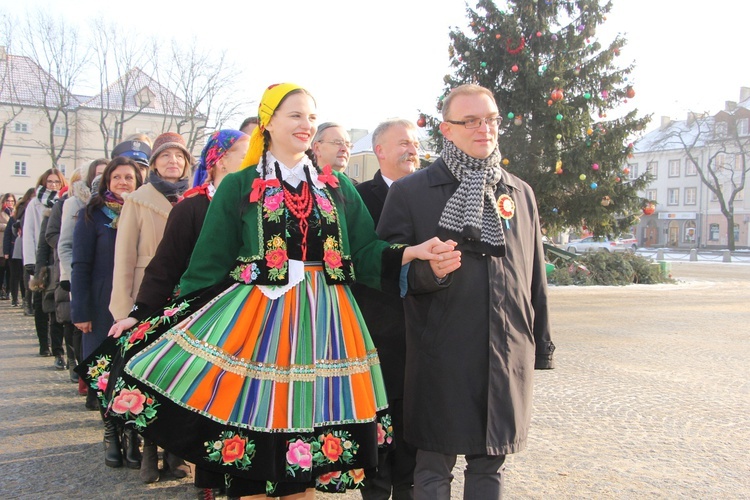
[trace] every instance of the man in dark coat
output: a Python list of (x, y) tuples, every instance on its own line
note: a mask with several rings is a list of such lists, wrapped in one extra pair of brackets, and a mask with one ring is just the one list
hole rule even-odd
[[(405, 359), (405, 319), (402, 299), (355, 283), (352, 289), (378, 352), (387, 392), (392, 421), (395, 445), (391, 452), (380, 454), (377, 475), (366, 479), (362, 494), (363, 500), (386, 500), (392, 496), (393, 500), (413, 499), (413, 476), (416, 450), (403, 441), (403, 394)], [(419, 144), (416, 134), (416, 125), (406, 120), (390, 120), (379, 124), (372, 135), (372, 146), (380, 167), (373, 179), (357, 185), (357, 189), (377, 226), (391, 184), (413, 172), (419, 164), (418, 150)]]
[(456, 242), (461, 253), (460, 267), (440, 262), (412, 262), (408, 274), (408, 293), (405, 299), (407, 355), (404, 400), (405, 439), (418, 448), (414, 492), (417, 499), (450, 499), (451, 471), (459, 454), (467, 457), (464, 498), (501, 498), (504, 455), (522, 450), (526, 445), (531, 413), (533, 368), (552, 368), (553, 345), (550, 339), (545, 268), (539, 220), (534, 194), (526, 183), (502, 169), (497, 140), (501, 119), (492, 92), (475, 84), (455, 88), (443, 102), (441, 131), (446, 141), (440, 160), (392, 185), (377, 228), (381, 237), (392, 242), (415, 243), (434, 236)]

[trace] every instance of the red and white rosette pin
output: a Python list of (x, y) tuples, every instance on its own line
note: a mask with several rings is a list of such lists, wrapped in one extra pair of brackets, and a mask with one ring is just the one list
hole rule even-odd
[(498, 210), (501, 218), (506, 221), (506, 227), (510, 228), (509, 227), (509, 220), (514, 216), (515, 212), (515, 204), (512, 198), (507, 194), (502, 194), (499, 198), (497, 202)]

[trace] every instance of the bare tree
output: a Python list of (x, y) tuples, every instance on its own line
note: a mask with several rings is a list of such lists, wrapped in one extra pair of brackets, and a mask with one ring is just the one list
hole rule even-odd
[(735, 250), (734, 219), (734, 203), (743, 191), (750, 168), (750, 164), (747, 160), (750, 147), (750, 138), (748, 134), (750, 119), (750, 110), (740, 107), (732, 111), (723, 111), (713, 116), (691, 113), (688, 121), (671, 125), (658, 143), (658, 147), (664, 149), (677, 146), (682, 149), (690, 163), (694, 165), (702, 182), (715, 197), (721, 212), (727, 220), (727, 240), (729, 250)]
[(170, 117), (165, 114), (164, 128), (168, 129), (174, 126), (176, 131), (186, 136), (187, 148), (193, 152), (203, 141), (205, 137), (215, 130), (223, 127), (225, 123), (235, 120), (238, 115), (240, 104), (234, 96), (237, 82), (241, 79), (241, 75), (234, 65), (229, 64), (224, 51), (218, 52), (201, 49), (194, 38), (189, 46), (183, 47), (173, 40), (168, 56), (160, 57), (160, 64), (157, 68), (157, 79), (164, 89), (173, 95), (162, 95), (163, 105), (168, 108)]
[(148, 109), (154, 107), (152, 85), (153, 81), (142, 69), (152, 67), (154, 54), (136, 33), (122, 29), (113, 23), (107, 23), (101, 18), (93, 21), (93, 50), (96, 55), (96, 61), (100, 93), (82, 105), (95, 108), (99, 111), (98, 125), (103, 141), (105, 157), (109, 157), (109, 153), (123, 138), (123, 129), (127, 123)]
[(31, 90), (34, 97), (34, 105), (43, 111), (49, 126), (47, 141), (35, 141), (40, 146), (46, 149), (53, 166), (57, 167), (60, 159), (66, 150), (77, 100), (72, 91), (85, 68), (87, 57), (87, 49), (80, 43), (77, 29), (41, 9), (27, 17), (20, 27), (22, 43), (22, 52), (38, 66), (38, 71), (34, 72), (35, 88)]
[(15, 68), (17, 59), (9, 54), (12, 46), (13, 21), (11, 17), (5, 13), (0, 13), (0, 101), (7, 109), (7, 113), (2, 116), (0, 120), (0, 157), (2, 153), (8, 128), (24, 109), (23, 103), (19, 94), (17, 85), (19, 80), (16, 76)]

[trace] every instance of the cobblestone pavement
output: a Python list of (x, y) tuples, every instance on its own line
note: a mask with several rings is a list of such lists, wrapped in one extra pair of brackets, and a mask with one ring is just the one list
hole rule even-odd
[[(750, 455), (747, 450), (750, 439), (750, 326), (750, 265), (688, 262), (671, 264), (677, 285), (637, 285), (625, 287), (552, 287), (551, 303), (557, 370), (535, 372), (535, 405), (528, 449), (507, 459), (505, 495), (510, 499), (589, 498), (750, 498)], [(97, 413), (88, 411), (66, 372), (54, 370), (51, 358), (40, 358), (31, 320), (6, 301), (0, 302), (0, 490), (3, 498), (108, 498), (198, 498), (190, 479), (177, 480), (166, 474), (154, 485), (140, 483), (137, 471), (104, 467), (102, 455), (102, 427)], [(453, 498), (462, 498), (461, 462), (456, 469)], [(356, 492), (341, 495), (318, 495), (325, 500), (349, 500), (361, 498)]]

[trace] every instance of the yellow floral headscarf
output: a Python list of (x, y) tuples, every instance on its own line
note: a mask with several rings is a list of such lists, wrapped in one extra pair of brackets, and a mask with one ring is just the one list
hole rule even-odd
[(269, 86), (265, 91), (259, 104), (258, 113), (259, 122), (257, 127), (253, 131), (251, 135), (249, 148), (242, 164), (241, 169), (258, 164), (263, 150), (263, 132), (268, 124), (276, 109), (283, 98), (291, 92), (302, 88), (301, 86), (291, 83), (282, 83)]

